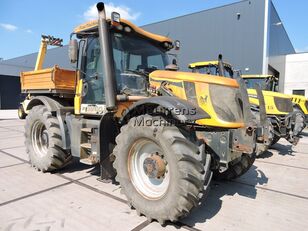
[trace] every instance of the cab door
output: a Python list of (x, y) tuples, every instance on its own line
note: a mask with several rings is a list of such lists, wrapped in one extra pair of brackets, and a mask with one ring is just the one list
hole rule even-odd
[(83, 51), (82, 64), (82, 69), (81, 73), (82, 79), (82, 86), (81, 93), (82, 99), (80, 112), (81, 114), (100, 115), (106, 113), (105, 97), (104, 88), (104, 84), (103, 77), (104, 79), (103, 69), (100, 51), (100, 46), (99, 41), (97, 37), (90, 37), (87, 39), (87, 43), (84, 53)]

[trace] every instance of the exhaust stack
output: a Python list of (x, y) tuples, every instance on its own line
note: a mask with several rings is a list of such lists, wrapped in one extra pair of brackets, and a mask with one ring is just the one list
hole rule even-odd
[(98, 28), (99, 32), (100, 50), (101, 56), (102, 56), (104, 88), (106, 101), (106, 109), (109, 111), (114, 111), (116, 108), (116, 93), (115, 80), (114, 63), (112, 57), (113, 57), (111, 47), (110, 34), (107, 21), (106, 19), (105, 6), (103, 2), (99, 2), (96, 6), (98, 11)]
[(222, 59), (222, 54), (219, 54), (218, 59), (218, 68), (219, 76), (225, 76), (224, 67)]

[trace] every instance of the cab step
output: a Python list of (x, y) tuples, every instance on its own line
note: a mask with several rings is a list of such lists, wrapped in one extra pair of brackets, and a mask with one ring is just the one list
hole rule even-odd
[(80, 144), (81, 147), (87, 149), (91, 149), (91, 143), (84, 143)]
[(81, 128), (81, 131), (85, 133), (92, 133), (92, 128), (86, 128), (88, 127), (84, 128)]
[(86, 158), (80, 159), (80, 163), (82, 163), (88, 165), (95, 165), (99, 162), (96, 154), (91, 154), (91, 156), (90, 154), (88, 158)]

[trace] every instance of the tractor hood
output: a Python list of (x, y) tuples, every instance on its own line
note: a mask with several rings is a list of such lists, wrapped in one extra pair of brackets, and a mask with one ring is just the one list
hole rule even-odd
[[(293, 98), (289, 95), (287, 95), (282, 93), (270, 91), (267, 91), (263, 90), (262, 92), (265, 98), (266, 96), (268, 97), (273, 96), (271, 97), (276, 97), (289, 99)], [(251, 95), (257, 95), (256, 90), (254, 89), (248, 89), (248, 94)]]
[(165, 81), (167, 82), (169, 80), (177, 82), (178, 81), (198, 82), (201, 83), (213, 84), (227, 86), (236, 88), (240, 88), (236, 80), (218, 76), (201, 74), (197, 73), (186, 72), (174, 71), (158, 70), (153, 72), (152, 72), (149, 77), (153, 80), (158, 81)]

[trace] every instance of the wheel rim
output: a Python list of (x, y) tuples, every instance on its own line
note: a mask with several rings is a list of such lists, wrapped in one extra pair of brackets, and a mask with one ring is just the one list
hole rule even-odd
[(134, 186), (140, 194), (146, 198), (155, 200), (160, 198), (164, 196), (168, 189), (170, 180), (170, 176), (169, 167), (167, 162), (164, 157), (162, 149), (154, 142), (150, 140), (146, 139), (140, 139), (134, 143), (129, 153), (128, 162), (129, 175), (132, 182)]
[(48, 148), (49, 144), (49, 139), (47, 130), (45, 126), (42, 122), (38, 121), (35, 121), (32, 128), (31, 133), (31, 139), (33, 148), (35, 152), (36, 153), (41, 157), (45, 156), (47, 153)]

